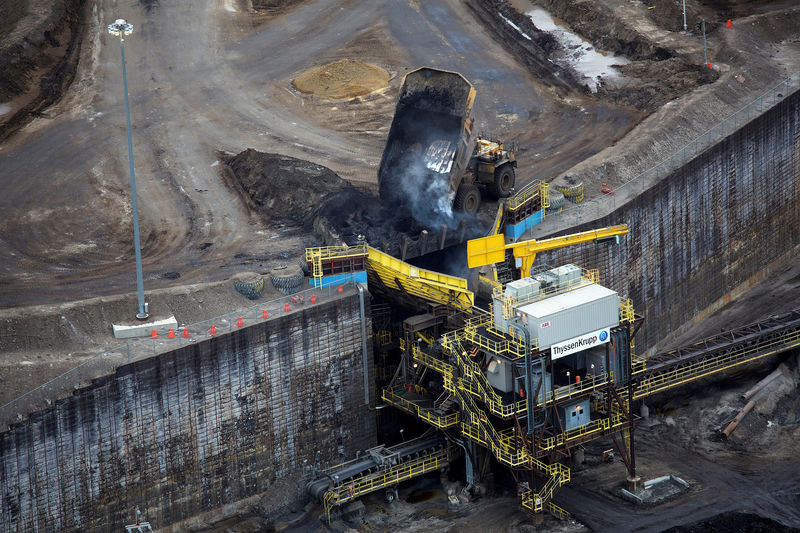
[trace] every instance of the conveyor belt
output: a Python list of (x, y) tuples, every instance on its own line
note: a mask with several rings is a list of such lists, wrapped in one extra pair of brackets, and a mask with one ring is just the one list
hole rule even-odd
[(761, 321), (710, 337), (702, 341), (648, 358), (643, 369), (634, 373), (635, 390), (633, 399), (638, 399), (660, 392), (775, 354), (800, 346), (800, 307), (788, 313), (773, 316)]
[(378, 290), (382, 287), (435, 304), (442, 304), (471, 313), (474, 302), (474, 294), (468, 290), (466, 279), (419, 268), (395, 258), (369, 246), (368, 251), (367, 268), (371, 290)]
[(323, 477), (308, 483), (307, 489), (311, 497), (324, 503), (325, 509), (328, 514), (332, 508), (374, 491), (394, 486), (401, 482), (439, 469), (448, 465), (459, 454), (460, 449), (440, 436), (430, 437), (424, 436), (419, 438), (387, 448), (382, 446), (370, 449), (363, 457), (328, 469)]

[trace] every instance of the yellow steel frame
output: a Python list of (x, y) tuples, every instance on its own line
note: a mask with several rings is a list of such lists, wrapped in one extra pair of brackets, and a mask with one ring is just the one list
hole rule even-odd
[[(459, 331), (449, 333), (442, 337), (442, 347), (449, 352), (458, 365), (464, 378), (459, 385), (463, 390), (480, 399), (492, 414), (504, 419), (524, 415), (527, 411), (527, 401), (523, 399), (513, 404), (505, 404), (500, 396), (489, 383), (485, 375), (475, 363), (468, 358), (463, 356), (464, 350), (461, 344), (460, 340), (472, 340), (468, 337), (459, 335)], [(543, 400), (537, 400), (537, 407), (543, 407), (554, 402), (608, 385), (612, 380), (612, 375), (608, 373), (602, 373), (577, 383), (561, 387), (544, 395)], [(452, 379), (453, 367), (422, 352), (417, 346), (412, 351), (412, 357), (422, 363), (442, 373), (447, 372)]]
[(419, 268), (397, 259), (374, 248), (368, 246), (367, 270), (380, 278), (383, 284), (389, 288), (404, 292), (430, 302), (448, 305), (464, 311), (471, 312), (474, 302), (474, 295), (468, 288), (466, 279)]
[[(448, 427), (458, 422), (463, 436), (489, 449), (499, 462), (513, 468), (534, 468), (549, 476), (548, 480), (538, 492), (529, 491), (523, 498), (523, 506), (537, 513), (546, 509), (559, 516), (566, 516), (566, 511), (549, 503), (557, 489), (570, 481), (570, 470), (559, 463), (547, 464), (532, 456), (528, 451), (529, 443), (512, 428), (498, 431), (490, 421), (487, 415), (475, 402), (474, 396), (480, 398), (493, 414), (506, 418), (525, 412), (527, 403), (523, 400), (513, 405), (503, 405), (501, 398), (491, 387), (478, 366), (466, 356), (460, 341), (462, 337), (458, 335), (448, 335), (447, 348), (461, 372), (461, 377), (454, 378), (454, 366), (425, 353), (417, 346), (412, 346), (412, 357), (417, 361), (442, 373), (445, 390), (457, 399), (462, 408), (460, 413), (442, 417), (396, 394), (394, 389), (401, 390), (405, 385), (384, 389), (383, 400), (440, 428)], [(570, 440), (584, 437), (599, 431), (608, 431), (618, 425), (618, 417), (611, 421), (606, 419), (546, 441), (544, 445), (553, 448)], [(571, 391), (583, 390), (591, 385), (587, 379), (583, 385)], [(481, 322), (474, 318), (468, 327), (474, 327)], [(592, 383), (609, 380), (605, 375)], [(549, 401), (561, 398), (559, 394), (550, 396)]]
[(458, 453), (458, 448), (450, 444), (447, 447), (406, 462), (390, 466), (384, 470), (364, 476), (350, 483), (335, 487), (325, 493), (323, 504), (329, 521), (331, 509), (361, 496), (378, 490), (396, 485), (401, 482), (447, 466), (451, 460), (455, 458)]
[(592, 241), (597, 239), (627, 234), (629, 227), (625, 224), (614, 226), (537, 241), (536, 239), (501, 245), (498, 243), (494, 248), (490, 246), (480, 246), (479, 242), (494, 242), (493, 236), (468, 241), (468, 249), (477, 250), (473, 255), (468, 252), (468, 266), (472, 268), (486, 265), (481, 259), (491, 256), (493, 252), (500, 252), (500, 250), (512, 250), (515, 258), (520, 259), (521, 263), (520, 271), (521, 277), (528, 277), (537, 253), (540, 252)]

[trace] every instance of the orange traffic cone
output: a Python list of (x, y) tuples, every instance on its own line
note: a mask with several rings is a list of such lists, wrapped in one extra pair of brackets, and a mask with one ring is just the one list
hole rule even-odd
[(337, 290), (338, 293), (342, 293), (343, 291), (343, 287), (341, 286), (339, 286)]
[(288, 301), (285, 305), (284, 310), (285, 312), (289, 312), (290, 311), (290, 307)]
[(158, 335), (156, 329), (153, 329), (152, 332), (151, 337), (154, 339), (158, 338)]
[(216, 334), (217, 332), (215, 325), (212, 325), (209, 331), (209, 334), (212, 335)]
[(732, 27), (732, 23), (731, 19), (728, 19), (726, 24), (726, 28), (731, 29)]
[(184, 328), (182, 336), (185, 338), (188, 338), (190, 335), (188, 329), (189, 328)]
[(316, 303), (317, 300), (315, 295), (312, 295), (310, 299), (311, 304), (312, 303)]
[(242, 317), (238, 317), (236, 324), (238, 328), (243, 326), (243, 321)]
[(169, 338), (173, 338), (175, 337), (175, 333), (174, 328), (170, 328), (169, 333), (168, 331), (168, 336)]
[(263, 310), (262, 317), (262, 319), (267, 319), (268, 317), (268, 312), (265, 310)]

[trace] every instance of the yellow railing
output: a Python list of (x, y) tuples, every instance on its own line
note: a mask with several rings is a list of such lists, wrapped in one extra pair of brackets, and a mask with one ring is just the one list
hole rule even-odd
[[(484, 372), (468, 357), (464, 357), (465, 350), (461, 344), (462, 335), (450, 333), (442, 337), (442, 346), (450, 354), (451, 358), (458, 366), (464, 379), (458, 385), (465, 391), (480, 399), (487, 407), (491, 413), (504, 419), (524, 415), (527, 411), (527, 400), (523, 399), (515, 403), (508, 404), (503, 402), (501, 397), (490, 384)], [(550, 403), (599, 388), (611, 383), (613, 376), (609, 373), (604, 373), (584, 380), (579, 383), (560, 387), (539, 396), (536, 403), (538, 409)], [(419, 361), (427, 365), (429, 361), (438, 361), (434, 358), (429, 356)], [(488, 347), (467, 337), (475, 345), (491, 350), (492, 346)], [(415, 360), (420, 352), (418, 348), (414, 352)], [(435, 370), (442, 371), (433, 364), (428, 364)], [(528, 391), (529, 395), (534, 392)], [(450, 371), (452, 377), (452, 367)]]
[(552, 515), (562, 520), (570, 518), (570, 513), (552, 502), (551, 500), (546, 503), (545, 509)]
[(398, 385), (393, 387), (384, 388), (382, 392), (382, 399), (386, 402), (421, 419), (426, 421), (431, 424), (440, 429), (444, 429), (456, 426), (459, 421), (459, 413), (455, 412), (444, 415), (437, 414), (433, 408), (421, 406), (413, 401), (407, 399), (398, 393), (404, 391), (404, 385)]
[(306, 261), (312, 265), (311, 273), (314, 278), (319, 278), (323, 276), (322, 261), (335, 258), (360, 257), (365, 257), (367, 254), (367, 243), (360, 243), (353, 246), (344, 245), (338, 246), (317, 247), (307, 248), (305, 255)]
[(555, 463), (548, 465), (540, 461), (536, 460), (541, 465), (536, 468), (550, 476), (544, 486), (536, 492), (532, 490), (528, 490), (522, 493), (521, 498), (521, 503), (522, 507), (536, 513), (541, 512), (546, 509), (555, 511), (559, 517), (569, 516), (567, 512), (554, 504), (548, 505), (558, 488), (570, 482), (571, 478), (571, 474), (570, 469), (559, 463)]
[[(464, 328), (448, 333), (441, 338), (443, 346), (448, 347), (452, 346), (454, 342), (463, 340), (475, 345), (479, 346), (488, 352), (494, 354), (504, 354), (512, 358), (517, 358), (524, 357), (526, 352), (523, 340), (519, 339), (505, 337), (500, 341), (496, 341), (478, 333), (478, 326), (488, 325), (492, 321), (491, 316), (486, 323), (477, 325), (467, 324)], [(530, 352), (535, 352), (538, 348), (538, 343), (534, 341), (530, 345)]]
[(368, 247), (366, 243), (361, 243), (351, 246), (346, 245), (336, 246), (316, 247), (306, 248), (306, 260), (310, 262), (317, 257), (323, 260), (335, 258), (355, 257), (368, 255)]
[(620, 301), (620, 322), (624, 322), (633, 323), (635, 319), (634, 310), (633, 306), (632, 299), (628, 298)]
[(609, 373), (603, 373), (581, 381), (581, 382), (559, 387), (553, 391), (549, 391), (545, 401), (549, 403), (550, 401), (563, 399), (606, 385), (611, 382), (612, 375)]
[(757, 360), (795, 347), (800, 346), (800, 331), (793, 331), (785, 334), (780, 337), (737, 349), (733, 351), (705, 359), (670, 370), (652, 377), (646, 378), (640, 381), (634, 393), (634, 399), (639, 399), (656, 393), (742, 365), (750, 363)]
[(451, 444), (442, 449), (431, 452), (421, 457), (404, 462), (397, 465), (392, 465), (381, 471), (366, 475), (353, 481), (333, 488), (326, 492), (324, 498), (324, 508), (330, 521), (330, 510), (334, 507), (355, 499), (361, 496), (380, 489), (393, 486), (401, 482), (445, 467), (453, 459), (459, 454), (459, 449)]
[(516, 210), (537, 196), (540, 196), (541, 200), (541, 210), (549, 206), (549, 202), (547, 202), (548, 195), (547, 194), (548, 188), (547, 184), (539, 181), (533, 181), (525, 186), (517, 193), (513, 196), (508, 198), (505, 203), (506, 209), (512, 211)]
[(610, 418), (602, 418), (594, 420), (587, 424), (575, 429), (563, 432), (552, 437), (546, 438), (541, 440), (537, 450), (542, 452), (549, 451), (568, 444), (572, 441), (579, 439), (583, 439), (595, 435), (600, 435), (620, 428), (624, 426), (626, 422), (620, 413), (616, 413)]
[(375, 335), (375, 340), (379, 346), (386, 346), (391, 344), (392, 340), (392, 336), (391, 331), (387, 330), (379, 330)]
[(487, 377), (474, 361), (465, 355), (465, 350), (456, 336), (453, 345), (444, 347), (449, 350), (452, 358), (460, 369), (462, 377), (458, 384), (461, 389), (480, 399), (488, 408), (491, 413), (505, 419), (525, 413), (527, 409), (527, 405), (525, 399), (511, 404), (504, 404), (501, 397), (489, 383)]
[(412, 345), (412, 358), (417, 361), (443, 374), (447, 374), (452, 377), (454, 367), (446, 362), (436, 358), (422, 351), (418, 345)]

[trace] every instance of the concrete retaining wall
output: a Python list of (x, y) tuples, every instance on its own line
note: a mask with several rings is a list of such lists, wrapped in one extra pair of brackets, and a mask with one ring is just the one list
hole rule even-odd
[(627, 222), (631, 231), (618, 246), (586, 245), (538, 255), (537, 264), (557, 265), (570, 261), (587, 268), (599, 268), (602, 283), (633, 299), (635, 309), (647, 319), (636, 339), (637, 353), (653, 347), (685, 324), (730, 298), (734, 292), (776, 261), (797, 260), (792, 251), (800, 242), (800, 92), (796, 92), (775, 107), (703, 153), (624, 206), (604, 218), (570, 229), (567, 233)]
[[(135, 506), (141, 508), (156, 528), (267, 491), (276, 483), (282, 487), (262, 499), (263, 511), (278, 511), (303, 497), (302, 484), (313, 468), (354, 457), (356, 451), (375, 445), (375, 415), (365, 403), (362, 346), (358, 295), (348, 290), (341, 298), (119, 368), (115, 374), (100, 379), (0, 435), (0, 531), (121, 531), (123, 524), (131, 523)], [(372, 341), (368, 339), (369, 404), (374, 408)]]

